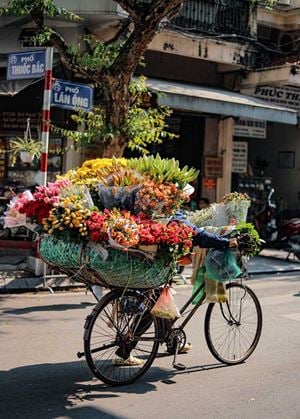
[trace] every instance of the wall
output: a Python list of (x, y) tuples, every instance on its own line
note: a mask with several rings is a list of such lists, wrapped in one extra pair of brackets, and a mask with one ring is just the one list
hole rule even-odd
[(138, 71), (142, 74), (149, 76), (165, 79), (194, 83), (203, 84), (216, 87), (222, 85), (222, 75), (218, 74), (216, 70), (216, 63), (206, 62), (202, 60), (197, 60), (172, 54), (167, 54), (148, 51), (145, 56), (146, 66), (144, 67), (140, 67)]

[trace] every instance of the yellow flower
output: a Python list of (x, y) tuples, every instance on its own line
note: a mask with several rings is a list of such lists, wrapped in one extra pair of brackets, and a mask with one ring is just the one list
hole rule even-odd
[(74, 184), (84, 184), (88, 186), (98, 185), (98, 184), (101, 179), (101, 169), (112, 166), (120, 166), (127, 167), (127, 160), (123, 158), (118, 159), (114, 158), (111, 159), (107, 158), (101, 158), (85, 161), (82, 166), (74, 170), (75, 169), (70, 170), (65, 174), (58, 179), (68, 179)]

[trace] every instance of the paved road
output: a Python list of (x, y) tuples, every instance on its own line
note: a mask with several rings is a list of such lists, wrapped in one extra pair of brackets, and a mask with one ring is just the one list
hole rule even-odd
[[(194, 417), (224, 419), (242, 418), (285, 419), (300, 418), (299, 388), (300, 380), (299, 354), (300, 342), (300, 280), (295, 274), (267, 277), (247, 281), (259, 297), (263, 307), (264, 325), (261, 341), (256, 351), (247, 363), (232, 367), (224, 367), (213, 359), (204, 343), (203, 330), (203, 311), (194, 319), (187, 333), (194, 345), (189, 355), (181, 355), (180, 360), (189, 367), (184, 371), (173, 371), (170, 357), (158, 358), (149, 372), (138, 382), (127, 387), (110, 388), (93, 379), (84, 361), (77, 360), (75, 355), (82, 347), (82, 333), (84, 317), (92, 310), (93, 302), (92, 296), (78, 293), (1, 296), (0, 359), (0, 417), (4, 419), (88, 418), (124, 418), (128, 419), (143, 418), (187, 418)], [(176, 297), (179, 304), (190, 295), (191, 287), (178, 287)]]

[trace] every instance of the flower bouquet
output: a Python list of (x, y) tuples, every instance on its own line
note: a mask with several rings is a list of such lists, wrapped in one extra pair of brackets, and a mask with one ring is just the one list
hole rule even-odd
[(235, 192), (231, 192), (233, 193), (226, 194), (220, 203), (224, 205), (225, 211), (229, 221), (227, 224), (230, 224), (231, 220), (235, 220), (236, 225), (246, 221), (248, 210), (251, 203), (251, 199), (247, 194), (243, 193)]
[(40, 242), (40, 254), (43, 260), (65, 273), (73, 275), (80, 281), (114, 287), (150, 288), (158, 286), (168, 280), (178, 259), (190, 253), (192, 246), (193, 229), (183, 224), (161, 222), (155, 215), (166, 216), (172, 215), (188, 197), (184, 191), (187, 181), (197, 176), (197, 172), (186, 168), (181, 170), (176, 162), (153, 157), (149, 158), (128, 160), (106, 159), (87, 162), (80, 168), (67, 174), (65, 178), (60, 177), (56, 182), (36, 188), (33, 194), (18, 198), (14, 204), (15, 216), (23, 215), (23, 222), (37, 223), (42, 234)]
[(211, 226), (213, 225), (213, 217), (215, 204), (212, 204), (207, 208), (199, 210), (194, 211), (188, 218), (189, 221), (198, 227), (202, 227)]

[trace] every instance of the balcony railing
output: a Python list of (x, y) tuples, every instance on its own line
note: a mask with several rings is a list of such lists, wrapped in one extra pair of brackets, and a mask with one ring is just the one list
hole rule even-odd
[(187, 0), (183, 5), (177, 17), (173, 20), (171, 25), (183, 30), (187, 30), (200, 33), (223, 34), (235, 34), (247, 36), (251, 34), (250, 15), (250, 3), (245, 0)]

